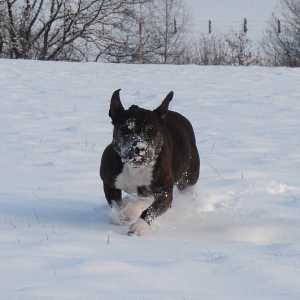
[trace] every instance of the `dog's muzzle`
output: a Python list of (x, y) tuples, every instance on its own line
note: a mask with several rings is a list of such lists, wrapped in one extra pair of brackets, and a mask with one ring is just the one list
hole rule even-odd
[(153, 146), (148, 143), (144, 141), (129, 141), (124, 145), (122, 146), (119, 153), (121, 157), (123, 163), (127, 163), (133, 166), (134, 167), (140, 167), (149, 163), (154, 160), (155, 156), (155, 150)]

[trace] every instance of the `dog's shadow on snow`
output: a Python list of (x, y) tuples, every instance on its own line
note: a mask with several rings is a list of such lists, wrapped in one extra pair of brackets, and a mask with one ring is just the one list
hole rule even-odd
[[(110, 209), (105, 202), (105, 198), (99, 200), (99, 202), (85, 201), (79, 199), (57, 198), (43, 198), (37, 199), (16, 195), (2, 195), (0, 206), (1, 213), (5, 218), (5, 222), (11, 224), (17, 228), (30, 224), (33, 226), (37, 224), (42, 225), (47, 224), (51, 224), (64, 227), (93, 229), (112, 226), (109, 221), (108, 217)], [(99, 210), (99, 204), (101, 204), (101, 210)]]

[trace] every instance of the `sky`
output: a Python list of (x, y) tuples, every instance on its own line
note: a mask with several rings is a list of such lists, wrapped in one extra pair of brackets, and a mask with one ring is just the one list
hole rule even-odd
[(186, 5), (192, 13), (194, 20), (194, 27), (196, 31), (207, 33), (208, 29), (208, 20), (212, 20), (212, 31), (217, 30), (220, 32), (226, 32), (230, 30), (230, 28), (237, 29), (241, 28), (245, 17), (247, 18), (248, 24), (248, 30), (249, 37), (256, 39), (260, 38), (268, 20), (272, 12), (276, 7), (280, 0), (266, 0), (262, 1), (256, 0), (249, 1), (243, 0), (185, 0)]

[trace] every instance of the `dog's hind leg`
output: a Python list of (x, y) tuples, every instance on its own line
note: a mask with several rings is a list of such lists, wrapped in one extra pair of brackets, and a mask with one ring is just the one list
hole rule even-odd
[(180, 180), (176, 185), (179, 191), (184, 193), (189, 192), (193, 193), (193, 188), (197, 182), (199, 178), (200, 166), (200, 160), (197, 148), (194, 148), (190, 162), (189, 166), (186, 172), (185, 172)]

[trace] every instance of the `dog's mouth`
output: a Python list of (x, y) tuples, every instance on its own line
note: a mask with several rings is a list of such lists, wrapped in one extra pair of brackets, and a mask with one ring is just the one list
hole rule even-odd
[(142, 167), (146, 165), (147, 165), (153, 161), (153, 159), (146, 158), (141, 156), (137, 156), (135, 157), (121, 157), (122, 162), (125, 163), (126, 163), (135, 168)]
[(136, 158), (128, 159), (122, 159), (123, 162), (128, 164), (134, 168), (137, 168), (142, 167), (150, 163), (151, 161), (147, 162), (149, 161), (143, 161), (141, 157), (134, 157)]

